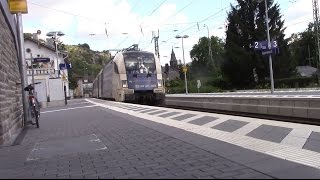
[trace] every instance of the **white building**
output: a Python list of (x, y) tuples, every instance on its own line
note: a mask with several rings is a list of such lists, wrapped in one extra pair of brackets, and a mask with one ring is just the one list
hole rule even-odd
[(42, 107), (48, 107), (64, 105), (65, 104), (65, 100), (64, 85), (66, 88), (66, 96), (70, 97), (69, 93), (68, 70), (64, 69), (69, 62), (66, 62), (67, 52), (58, 52), (58, 59), (55, 48), (40, 42), (36, 39), (30, 38), (25, 38), (24, 41), (25, 52), (27, 71), (28, 80), (28, 84), (32, 84), (32, 74), (31, 57), (34, 61), (33, 66), (33, 72), (34, 82), (42, 82), (35, 85), (35, 91), (37, 94), (38, 101), (42, 104)]

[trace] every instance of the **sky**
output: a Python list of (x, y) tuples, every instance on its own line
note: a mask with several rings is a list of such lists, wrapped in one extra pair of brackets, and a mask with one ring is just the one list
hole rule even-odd
[[(139, 44), (139, 48), (146, 51), (154, 52), (154, 47), (153, 34), (157, 37), (159, 29), (159, 40), (160, 60), (162, 65), (169, 62), (172, 49), (174, 49), (177, 58), (183, 62), (182, 43), (181, 39), (176, 39), (175, 36), (180, 35), (188, 35), (189, 37), (184, 40), (185, 59), (186, 63), (191, 62), (190, 52), (194, 44), (197, 44), (200, 37), (212, 35), (225, 39), (226, 24), (227, 14), (230, 10), (230, 4), (236, 4), (236, 0), (28, 0), (28, 14), (23, 14), (23, 27), (25, 33), (35, 33), (40, 29), (42, 33), (40, 37), (46, 39), (46, 33), (53, 31), (61, 31), (66, 35), (60, 38), (65, 44), (72, 45), (87, 43), (91, 49), (99, 51), (106, 50), (114, 50), (126, 48), (134, 44)], [(275, 0), (280, 6), (280, 12), (287, 28), (285, 32), (287, 37), (294, 33), (302, 32), (313, 19), (312, 8), (312, 0)]]

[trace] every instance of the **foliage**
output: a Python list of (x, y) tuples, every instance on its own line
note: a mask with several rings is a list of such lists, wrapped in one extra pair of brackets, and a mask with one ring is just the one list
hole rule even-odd
[(69, 84), (69, 88), (72, 89), (78, 88), (76, 87), (78, 86), (77, 83), (76, 78), (74, 76), (74, 72), (73, 71), (75, 70), (71, 69), (68, 71)]
[(317, 67), (317, 59), (318, 59), (316, 55), (316, 34), (314, 28), (314, 24), (310, 23), (307, 29), (303, 32), (291, 35), (290, 40), (289, 49), (291, 53), (291, 57), (293, 61), (293, 63), (297, 66), (304, 66), (308, 65), (313, 67)]
[(33, 36), (33, 34), (31, 33), (24, 33), (24, 38), (32, 38)]
[(75, 88), (77, 85), (77, 80), (82, 79), (88, 79), (89, 82), (93, 82), (93, 81), (97, 75), (101, 70), (107, 62), (111, 60), (111, 56), (109, 52), (108, 51), (100, 52), (92, 51), (89, 46), (88, 44), (81, 44), (77, 45), (66, 45), (65, 47), (69, 54), (69, 58), (72, 64), (73, 69), (69, 72), (69, 77), (71, 84), (72, 88)]
[(317, 83), (317, 77), (293, 77), (293, 78), (275, 79), (275, 86), (276, 86), (280, 88), (293, 88), (306, 87), (310, 85), (311, 84)]
[[(218, 75), (218, 71), (220, 68), (224, 51), (224, 47), (223, 49), (224, 44), (221, 39), (217, 38), (219, 37), (212, 36), (210, 40), (208, 39), (210, 38), (204, 37), (200, 38), (198, 44), (194, 45), (192, 50), (191, 50), (190, 54), (192, 61), (191, 68), (190, 70), (193, 78), (202, 77), (213, 76), (217, 76)], [(209, 44), (211, 44), (212, 60), (209, 52)]]
[[(237, 0), (238, 5), (234, 6), (231, 6), (231, 11), (228, 16), (228, 29), (226, 33), (226, 43), (225, 47), (226, 53), (226, 59), (223, 65), (222, 70), (224, 77), (230, 80), (233, 87), (243, 88), (246, 87), (253, 87), (256, 85), (253, 71), (255, 68), (259, 81), (264, 81), (269, 75), (269, 62), (267, 57), (262, 57), (260, 53), (255, 51), (251, 48), (251, 44), (255, 41), (262, 41), (267, 39), (265, 19), (265, 6), (263, 1), (260, 3), (250, 0)], [(290, 72), (295, 68), (291, 66), (287, 46), (288, 41), (284, 37), (284, 21), (282, 21), (278, 4), (273, 5), (273, 0), (268, 0), (268, 10), (271, 40), (277, 40), (280, 51), (281, 54), (273, 57), (274, 67), (274, 78), (281, 78), (290, 76)]]
[[(222, 90), (219, 85), (220, 81), (217, 79), (210, 78), (212, 79), (210, 79), (202, 78), (201, 81), (202, 86), (200, 87), (199, 92), (200, 93), (209, 93), (222, 92)], [(184, 80), (178, 79), (174, 80), (172, 80), (167, 84), (168, 88), (168, 93), (172, 94), (181, 93), (185, 93), (185, 84)], [(188, 92), (191, 93), (198, 93), (197, 82), (197, 80), (190, 80), (192, 81), (188, 81)]]

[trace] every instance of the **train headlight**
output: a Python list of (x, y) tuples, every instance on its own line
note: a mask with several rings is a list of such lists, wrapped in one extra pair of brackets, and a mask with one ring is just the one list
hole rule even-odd
[(122, 87), (124, 88), (128, 88), (128, 84), (127, 80), (122, 80)]
[(158, 87), (162, 87), (163, 81), (160, 79), (158, 79)]

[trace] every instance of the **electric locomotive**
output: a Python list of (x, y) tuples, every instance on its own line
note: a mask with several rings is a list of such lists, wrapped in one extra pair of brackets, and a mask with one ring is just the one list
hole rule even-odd
[(165, 96), (165, 90), (163, 83), (160, 60), (153, 53), (139, 50), (137, 45), (134, 45), (129, 48), (117, 53), (113, 59), (103, 68), (96, 78), (93, 84), (94, 88), (93, 93), (94, 97), (105, 99), (110, 99), (121, 102), (133, 102), (138, 103), (159, 104), (163, 103)]

